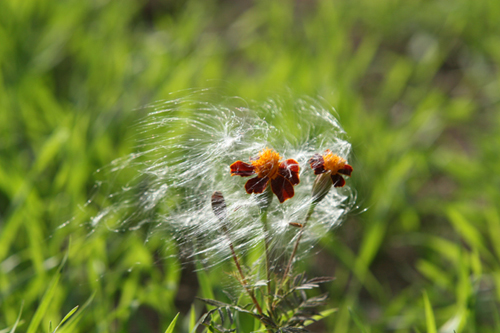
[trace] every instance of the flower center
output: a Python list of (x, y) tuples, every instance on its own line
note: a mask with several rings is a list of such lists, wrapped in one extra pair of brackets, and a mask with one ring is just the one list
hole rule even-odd
[(267, 177), (273, 180), (278, 175), (280, 160), (280, 155), (272, 149), (266, 148), (259, 153), (259, 158), (256, 160), (251, 162), (252, 166), (254, 166), (257, 177), (262, 178)]
[(329, 150), (327, 150), (325, 155), (323, 155), (324, 163), (324, 169), (330, 171), (331, 171), (332, 175), (337, 174), (338, 170), (343, 169), (346, 163), (346, 160), (334, 154)]

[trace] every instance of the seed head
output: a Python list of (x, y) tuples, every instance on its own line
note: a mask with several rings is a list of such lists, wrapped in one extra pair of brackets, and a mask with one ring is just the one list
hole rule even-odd
[[(314, 242), (332, 228), (340, 224), (353, 203), (354, 197), (348, 186), (331, 191), (321, 200), (311, 195), (318, 173), (309, 168), (311, 157), (330, 148), (337, 156), (324, 155), (323, 169), (332, 173), (347, 175), (346, 161), (351, 145), (344, 139), (345, 133), (331, 113), (335, 111), (321, 100), (289, 96), (270, 99), (262, 103), (247, 102), (237, 98), (227, 98), (220, 102), (221, 96), (210, 91), (194, 91), (147, 107), (148, 114), (138, 125), (138, 140), (137, 151), (112, 163), (105, 174), (103, 182), (113, 179), (118, 186), (110, 189), (105, 206), (92, 217), (90, 226), (93, 230), (103, 223), (109, 230), (146, 230), (148, 235), (172, 235), (187, 258), (204, 258), (206, 265), (214, 265), (229, 257), (228, 234), (237, 252), (243, 253), (262, 243), (264, 236), (260, 221), (261, 208), (266, 206), (271, 251), (279, 255), (290, 250), (291, 239), (296, 235), (297, 228), (291, 227), (290, 223), (301, 223), (313, 201), (317, 199), (317, 205), (302, 238), (303, 242)], [(227, 228), (227, 233), (220, 233), (221, 220)], [(230, 175), (254, 176), (244, 180)], [(270, 201), (275, 194), (279, 200)]]
[(226, 221), (227, 214), (225, 200), (221, 192), (219, 191), (215, 191), (212, 195), (211, 204), (212, 202), (212, 209), (216, 217), (222, 222)]

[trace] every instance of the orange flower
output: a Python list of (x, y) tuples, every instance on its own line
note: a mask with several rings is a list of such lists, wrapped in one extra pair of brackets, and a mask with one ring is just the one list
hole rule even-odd
[(267, 148), (260, 152), (258, 158), (250, 159), (250, 164), (241, 161), (237, 161), (230, 165), (231, 176), (238, 175), (243, 177), (247, 177), (255, 174), (258, 176), (246, 181), (245, 188), (248, 194), (255, 193), (263, 193), (270, 181), (272, 191), (278, 198), (281, 203), (294, 196), (294, 190), (293, 186), (298, 184), (300, 180), (298, 175), (300, 168), (298, 163), (293, 159), (289, 159), (282, 161), (280, 155), (272, 149)]
[(311, 167), (316, 175), (322, 174), (330, 171), (332, 182), (335, 187), (343, 187), (345, 184), (345, 179), (340, 175), (350, 176), (353, 170), (352, 166), (348, 165), (346, 160), (334, 154), (329, 150), (327, 149), (323, 155), (316, 154), (308, 161)]

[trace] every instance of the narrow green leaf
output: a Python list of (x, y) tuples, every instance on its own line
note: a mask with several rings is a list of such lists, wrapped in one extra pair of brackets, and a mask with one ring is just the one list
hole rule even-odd
[(196, 311), (194, 305), (192, 305), (191, 308), (190, 313), (189, 328), (189, 332), (191, 332), (195, 329), (196, 325)]
[(218, 301), (213, 299), (209, 299), (201, 298), (198, 297), (196, 298), (206, 303), (215, 307), (233, 307), (233, 305)]
[(75, 315), (71, 316), (65, 325), (60, 328), (60, 333), (65, 332), (73, 332), (75, 331), (79, 321), (85, 309), (89, 306), (93, 299), (95, 295), (95, 293), (93, 293), (81, 307), (79, 307), (80, 312), (79, 310)]
[(38, 153), (38, 157), (33, 167), (33, 172), (37, 174), (44, 170), (47, 166), (47, 165), (53, 161), (55, 157), (61, 150), (61, 146), (65, 144), (69, 136), (69, 132), (66, 127), (61, 127), (54, 131), (52, 135), (46, 140), (42, 148)]
[(78, 310), (79, 306), (77, 305), (67, 314), (66, 315), (57, 326), (52, 333), (54, 333), (58, 331), (58, 330), (61, 326), (64, 323)]
[(477, 248), (482, 251), (482, 255), (488, 255), (490, 258), (490, 253), (484, 246), (486, 243), (481, 234), (476, 227), (467, 220), (457, 209), (453, 208), (449, 208), (447, 214), (450, 221), (456, 230), (471, 247)]
[(450, 276), (448, 276), (447, 272), (437, 265), (428, 260), (421, 259), (416, 262), (416, 267), (418, 271), (430, 280), (436, 285), (438, 285), (443, 288), (448, 288), (453, 285), (452, 281)]
[(172, 321), (165, 332), (166, 333), (173, 333), (174, 331), (175, 325), (179, 315), (179, 313), (177, 313), (177, 314)]
[(57, 290), (57, 286), (61, 276), (59, 268), (58, 270), (52, 279), (46, 292), (43, 297), (39, 307), (37, 309), (28, 327), (27, 333), (36, 333), (37, 330), (40, 324), (42, 319), (46, 312)]
[(350, 308), (349, 307), (349, 312), (354, 322), (361, 332), (362, 333), (367, 333), (367, 331), (361, 320), (354, 311)]
[(14, 325), (9, 333), (15, 333), (15, 331), (20, 321), (21, 316), (23, 308), (24, 302), (24, 300), (21, 304), (21, 308), (20, 309), (19, 314)]
[(62, 267), (64, 266), (68, 257), (68, 250), (63, 258), (44, 295), (41, 302), (34, 315), (26, 332), (27, 333), (36, 333), (37, 330), (40, 324), (42, 319), (51, 303), (52, 299), (56, 293), (59, 280), (60, 280)]
[(425, 309), (426, 321), (427, 333), (437, 333), (433, 310), (431, 305), (426, 291), (424, 290), (423, 294), (424, 304)]
[(332, 309), (328, 309), (320, 312), (320, 314), (318, 315), (312, 316), (313, 320), (307, 320), (304, 322), (304, 326), (307, 326), (312, 324), (317, 321), (321, 320), (330, 315), (338, 311), (337, 307)]
[(217, 310), (213, 309), (202, 315), (195, 325), (194, 328), (190, 333), (194, 333), (196, 328), (200, 326), (198, 325), (203, 325), (207, 327), (208, 327), (208, 323), (209, 321), (210, 323), (212, 314)]

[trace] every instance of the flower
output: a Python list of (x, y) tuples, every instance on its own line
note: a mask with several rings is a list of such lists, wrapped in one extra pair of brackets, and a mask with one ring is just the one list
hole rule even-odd
[(332, 182), (335, 187), (343, 187), (345, 184), (345, 179), (340, 175), (350, 176), (353, 170), (352, 166), (348, 165), (346, 160), (337, 155), (333, 154), (328, 148), (323, 155), (316, 154), (308, 161), (317, 176), (318, 175), (323, 174), (329, 172), (331, 177)]
[(249, 194), (256, 193), (263, 193), (270, 181), (272, 191), (278, 198), (281, 203), (294, 196), (294, 190), (293, 186), (299, 184), (300, 180), (298, 175), (300, 168), (298, 162), (293, 159), (288, 159), (281, 162), (281, 156), (272, 149), (266, 148), (259, 153), (259, 158), (251, 160), (250, 164), (241, 161), (237, 161), (230, 165), (231, 176), (238, 175), (243, 177), (247, 177), (255, 174), (258, 176), (247, 181), (245, 185), (246, 192)]

